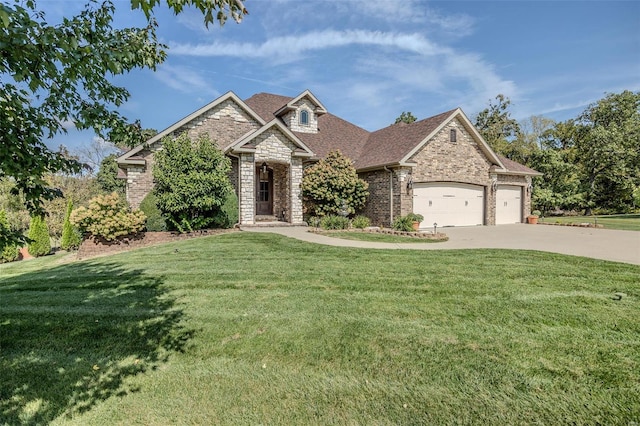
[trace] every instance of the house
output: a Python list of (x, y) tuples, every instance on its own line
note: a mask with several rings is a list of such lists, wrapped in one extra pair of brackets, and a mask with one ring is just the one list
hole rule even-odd
[(161, 148), (161, 139), (187, 132), (192, 138), (207, 132), (232, 161), (231, 179), (239, 199), (239, 222), (248, 226), (266, 218), (296, 224), (303, 224), (303, 210), (301, 183), (305, 168), (337, 149), (353, 160), (359, 176), (369, 183), (370, 196), (362, 213), (370, 218), (373, 224), (389, 225), (395, 217), (414, 211), (425, 216), (424, 227), (443, 226), (488, 225), (522, 222), (530, 211), (532, 179), (539, 172), (495, 154), (460, 108), (409, 124), (399, 123), (371, 132), (329, 113), (325, 107), (309, 90), (293, 98), (261, 92), (245, 100), (229, 92), (170, 126), (143, 144), (120, 156), (117, 160), (122, 175), (127, 181), (127, 201), (136, 208), (153, 187), (152, 169), (154, 153)]

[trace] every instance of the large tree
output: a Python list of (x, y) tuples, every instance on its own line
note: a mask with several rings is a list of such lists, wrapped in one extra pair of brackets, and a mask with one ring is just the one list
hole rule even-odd
[[(153, 9), (161, 0), (131, 0), (132, 9), (142, 9), (149, 22), (144, 28), (127, 28), (117, 29), (113, 27), (114, 4), (110, 1), (90, 1), (78, 15), (65, 18), (56, 23), (48, 22), (45, 13), (39, 10), (35, 0), (8, 0), (0, 4), (0, 177), (9, 176), (15, 180), (16, 190), (24, 195), (27, 206), (36, 216), (43, 213), (42, 202), (60, 195), (60, 191), (47, 185), (43, 178), (45, 174), (59, 171), (76, 172), (81, 168), (78, 162), (48, 148), (44, 140), (64, 132), (68, 122), (78, 129), (92, 129), (100, 136), (110, 140), (109, 134), (120, 135), (136, 131), (126, 126), (127, 120), (115, 110), (130, 97), (125, 88), (112, 85), (110, 76), (122, 74), (137, 68), (153, 69), (166, 58), (165, 46), (157, 41)], [(217, 19), (222, 25), (229, 15), (238, 21), (247, 13), (240, 0), (166, 0), (167, 5), (177, 14), (187, 6), (193, 6), (202, 12), (206, 25)], [(0, 239), (9, 237), (1, 234)]]
[(512, 118), (509, 109), (511, 102), (509, 98), (499, 93), (496, 97), (496, 103), (490, 101), (489, 106), (477, 114), (475, 121), (475, 125), (478, 130), (485, 140), (492, 148), (496, 152), (505, 156), (510, 157), (510, 144), (519, 137), (521, 132), (518, 121)]
[(585, 203), (586, 214), (590, 214), (593, 207), (607, 208), (618, 211), (627, 209), (633, 205), (633, 193), (640, 184), (640, 92), (625, 91), (617, 94), (609, 94), (604, 98), (589, 106), (576, 120), (573, 136), (573, 147), (581, 175), (582, 190)]

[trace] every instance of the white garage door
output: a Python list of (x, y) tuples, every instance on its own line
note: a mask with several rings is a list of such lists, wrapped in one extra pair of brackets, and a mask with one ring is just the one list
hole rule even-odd
[(414, 183), (414, 212), (423, 215), (425, 219), (420, 226), (426, 228), (432, 228), (434, 221), (439, 227), (448, 226), (459, 226), (482, 225), (484, 217), (484, 187), (476, 185), (448, 182), (438, 182), (434, 183)]
[(508, 185), (500, 185), (497, 187), (496, 198), (496, 224), (503, 224), (520, 223), (522, 220), (522, 189), (520, 186)]

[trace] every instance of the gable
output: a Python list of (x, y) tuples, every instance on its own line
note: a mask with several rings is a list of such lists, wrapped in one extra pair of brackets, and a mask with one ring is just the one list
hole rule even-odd
[(258, 158), (289, 162), (292, 156), (301, 157), (313, 157), (313, 153), (306, 144), (302, 141), (277, 119), (275, 119), (255, 131), (245, 135), (239, 139), (233, 144), (227, 148), (226, 152), (230, 152), (235, 154), (246, 153), (253, 153)]
[[(483, 151), (480, 143), (466, 127), (459, 117), (454, 117), (442, 126), (407, 159), (406, 163), (414, 165), (412, 173), (414, 181), (451, 181), (487, 185), (489, 178), (489, 171), (494, 164)], [(451, 129), (456, 131), (456, 141), (452, 142), (450, 138)]]
[(183, 132), (187, 132), (189, 136), (193, 138), (205, 133), (223, 149), (232, 143), (241, 136), (256, 129), (265, 124), (264, 120), (231, 91), (165, 129), (144, 143), (128, 151), (117, 159), (119, 165), (133, 164), (135, 156), (145, 148), (154, 151), (159, 150), (161, 140), (165, 137), (176, 137)]

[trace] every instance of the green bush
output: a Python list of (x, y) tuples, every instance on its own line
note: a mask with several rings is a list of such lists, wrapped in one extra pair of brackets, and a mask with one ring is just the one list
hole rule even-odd
[(49, 232), (46, 222), (42, 216), (34, 216), (31, 220), (28, 236), (31, 241), (28, 245), (28, 250), (31, 255), (37, 257), (46, 255), (51, 252), (51, 246)]
[(349, 219), (345, 217), (334, 215), (323, 216), (320, 222), (320, 228), (327, 230), (340, 230), (349, 228)]
[(321, 219), (320, 217), (316, 216), (309, 216), (306, 221), (309, 226), (316, 228), (320, 227)]
[(353, 227), (358, 229), (362, 229), (366, 228), (370, 226), (370, 220), (369, 218), (365, 216), (360, 215), (355, 217), (352, 221), (352, 225)]
[(415, 231), (413, 229), (413, 221), (410, 216), (400, 216), (395, 219), (392, 225), (392, 229), (400, 231), (409, 232)]
[(229, 224), (235, 216), (230, 215), (232, 199), (225, 213), (223, 207), (233, 189), (228, 177), (231, 166), (230, 160), (205, 133), (193, 141), (185, 133), (175, 139), (163, 138), (163, 150), (156, 152), (153, 173), (155, 184), (154, 193), (157, 197), (157, 206), (167, 219), (168, 223), (178, 231), (183, 232), (206, 228), (214, 225)]
[(157, 205), (157, 198), (153, 192), (150, 192), (142, 201), (140, 205), (140, 209), (146, 216), (145, 226), (147, 231), (167, 231), (167, 226), (166, 221)]
[[(19, 249), (17, 245), (13, 242), (7, 241), (0, 245), (0, 263), (14, 261), (18, 259), (19, 255)], [(10, 228), (6, 213), (4, 210), (0, 210), (0, 235), (4, 235), (10, 233)]]
[(424, 216), (419, 214), (413, 213), (414, 212), (410, 213), (406, 216), (408, 220), (409, 220), (412, 222), (423, 222), (424, 220)]
[(238, 198), (234, 191), (230, 191), (227, 195), (223, 204), (219, 212), (215, 217), (214, 226), (221, 228), (230, 228), (238, 223)]
[(101, 237), (108, 241), (114, 240), (118, 237), (138, 233), (144, 229), (146, 217), (144, 213), (139, 210), (131, 211), (115, 192), (114, 193), (93, 198), (89, 203), (89, 208), (81, 207), (73, 211), (71, 215), (71, 222), (80, 229), (80, 231), (94, 236)]
[(65, 215), (62, 234), (61, 239), (61, 248), (64, 250), (73, 250), (78, 248), (82, 240), (82, 236), (76, 227), (71, 223), (70, 218), (73, 208), (73, 202), (70, 198), (67, 204), (67, 210)]
[(369, 194), (367, 190), (369, 184), (358, 177), (353, 162), (338, 151), (333, 151), (328, 154), (326, 158), (306, 169), (304, 175), (302, 183), (302, 189), (306, 211), (313, 215), (322, 216), (333, 214), (338, 214), (345, 210), (349, 215), (353, 215), (358, 210), (363, 207)]

